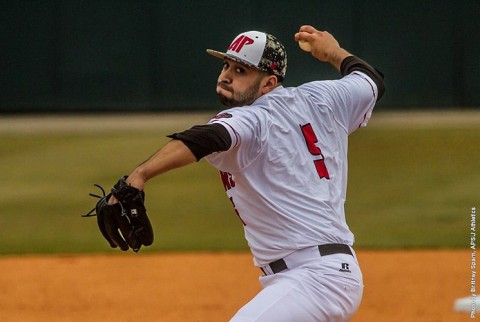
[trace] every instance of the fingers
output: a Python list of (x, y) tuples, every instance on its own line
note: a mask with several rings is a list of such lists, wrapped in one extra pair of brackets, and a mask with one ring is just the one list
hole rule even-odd
[(106, 230), (105, 225), (104, 218), (100, 215), (97, 214), (97, 223), (102, 235), (107, 241), (112, 248), (117, 248), (117, 244), (109, 237), (109, 235)]
[(295, 41), (306, 41), (311, 43), (318, 42), (326, 45), (335, 44), (339, 45), (336, 40), (329, 32), (325, 31), (320, 31), (311, 26), (307, 25), (300, 27), (299, 31), (294, 35)]
[(134, 230), (134, 226), (132, 226), (128, 221), (130, 220), (123, 216), (116, 216), (115, 220), (118, 228), (117, 231), (117, 235), (118, 233), (118, 229), (119, 229), (123, 237), (122, 241), (124, 241), (127, 246), (127, 251), (129, 246), (131, 248), (135, 251), (137, 251), (141, 248), (141, 244), (138, 240)]
[(135, 234), (142, 245), (149, 246), (153, 243), (154, 239), (154, 235), (152, 226), (146, 214), (143, 214), (139, 216), (139, 223), (140, 224), (136, 225), (135, 232)]
[(294, 36), (295, 40), (298, 41), (306, 41), (310, 42), (314, 39), (314, 35), (315, 33), (319, 33), (320, 31), (309, 25), (304, 25), (299, 28), (299, 32), (297, 32)]
[(101, 198), (96, 207), (97, 219), (97, 223), (102, 235), (107, 241), (112, 248), (116, 248), (117, 246), (115, 242), (110, 238), (105, 226), (105, 211), (102, 210), (105, 206), (109, 197), (110, 196), (106, 196), (106, 197)]
[(304, 25), (300, 27), (299, 32), (313, 33), (318, 31), (317, 29), (310, 25)]
[(116, 218), (115, 213), (111, 212), (110, 212), (110, 216), (105, 216), (105, 222), (104, 220), (105, 229), (109, 238), (118, 246), (121, 250), (126, 251), (130, 248), (119, 232), (118, 222)]
[(121, 207), (118, 203), (113, 205), (108, 205), (107, 203), (110, 196), (106, 196), (99, 201), (97, 205), (97, 223), (100, 230), (104, 238), (105, 238), (112, 248), (118, 247), (124, 251), (128, 250), (128, 245), (119, 233), (118, 228), (118, 223), (117, 216), (121, 211)]

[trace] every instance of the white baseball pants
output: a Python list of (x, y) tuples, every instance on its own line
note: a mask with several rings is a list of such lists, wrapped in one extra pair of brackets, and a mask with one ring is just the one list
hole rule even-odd
[(284, 259), (289, 269), (276, 274), (267, 271), (268, 275), (260, 276), (260, 282), (264, 289), (236, 313), (230, 322), (327, 322), (348, 321), (358, 309), (361, 301), (363, 290), (363, 281), (361, 272), (354, 252), (354, 256), (346, 254), (334, 254), (321, 257), (316, 246), (295, 252)]

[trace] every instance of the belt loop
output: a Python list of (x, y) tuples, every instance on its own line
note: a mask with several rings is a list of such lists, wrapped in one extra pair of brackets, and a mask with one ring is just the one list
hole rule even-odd
[(261, 272), (262, 270), (263, 275), (267, 276), (268, 275), (269, 275), (266, 270), (262, 267), (260, 267)]

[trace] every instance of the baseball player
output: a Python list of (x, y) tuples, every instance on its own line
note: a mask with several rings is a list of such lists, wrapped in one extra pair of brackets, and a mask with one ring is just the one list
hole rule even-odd
[(204, 125), (197, 125), (185, 131), (169, 135), (173, 139), (132, 172), (125, 181), (142, 192), (148, 180), (169, 170), (187, 165), (204, 158), (219, 171), (227, 195), (242, 226), (256, 266), (262, 271), (260, 280), (263, 290), (235, 314), (231, 321), (262, 321), (266, 322), (297, 321), (348, 321), (360, 306), (363, 288), (362, 276), (353, 247), (354, 237), (346, 222), (344, 208), (347, 184), (347, 147), (348, 135), (360, 127), (366, 126), (376, 102), (382, 97), (384, 90), (383, 75), (367, 63), (343, 49), (330, 33), (305, 25), (294, 36), (295, 41), (307, 42), (312, 56), (319, 61), (329, 63), (342, 74), (342, 79), (310, 82), (300, 86), (288, 88), (281, 86), (286, 74), (287, 58), (284, 46), (272, 35), (257, 31), (244, 32), (236, 37), (224, 53), (208, 49), (208, 53), (223, 60), (223, 66), (217, 81), (216, 91), (220, 100), (227, 108)]

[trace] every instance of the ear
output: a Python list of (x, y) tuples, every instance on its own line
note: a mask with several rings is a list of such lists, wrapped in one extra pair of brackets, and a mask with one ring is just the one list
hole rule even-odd
[(278, 78), (274, 75), (268, 75), (262, 80), (262, 84), (263, 86), (261, 87), (262, 95), (267, 93), (271, 91), (278, 86)]

